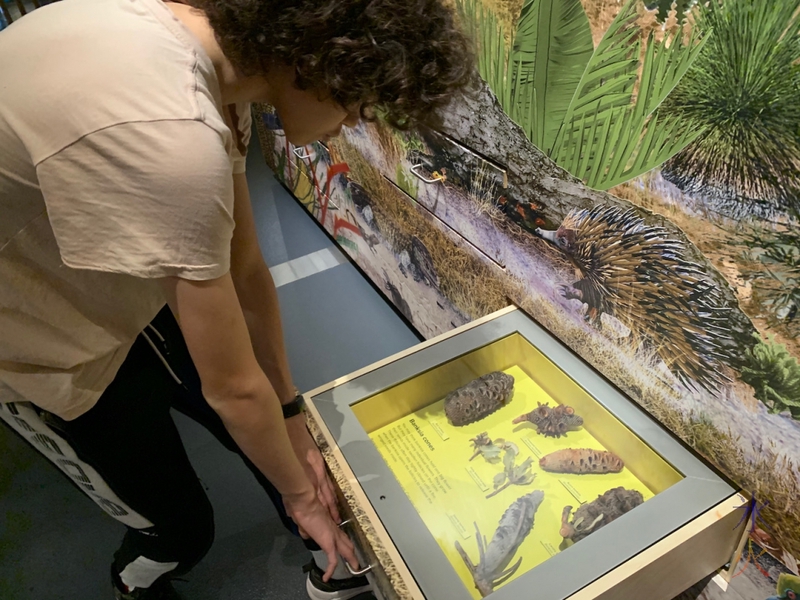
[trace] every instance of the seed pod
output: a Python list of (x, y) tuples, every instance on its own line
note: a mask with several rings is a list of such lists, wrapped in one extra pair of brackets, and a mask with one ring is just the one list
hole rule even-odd
[(572, 515), (572, 506), (565, 506), (562, 513), (562, 524), (560, 530), (560, 535), (565, 538), (577, 542), (623, 515), (643, 503), (644, 499), (639, 491), (617, 487), (606, 492), (593, 501), (582, 505)]
[(506, 402), (511, 398), (514, 386), (514, 378), (506, 373), (495, 371), (474, 380), (452, 392), (445, 398), (444, 405), (445, 414), (453, 425), (458, 426), (466, 425), (480, 420), (499, 409)]
[(529, 422), (535, 425), (538, 433), (547, 437), (557, 437), (566, 436), (568, 431), (579, 428), (583, 423), (583, 418), (576, 414), (572, 407), (564, 405), (556, 405), (553, 409), (547, 404), (538, 403), (538, 407), (532, 411), (514, 419), (512, 423), (517, 424), (525, 422)]
[(549, 472), (579, 474), (616, 473), (621, 471), (624, 467), (623, 461), (616, 455), (610, 452), (591, 449), (573, 449), (569, 448), (556, 451), (541, 458), (539, 464), (542, 469)]

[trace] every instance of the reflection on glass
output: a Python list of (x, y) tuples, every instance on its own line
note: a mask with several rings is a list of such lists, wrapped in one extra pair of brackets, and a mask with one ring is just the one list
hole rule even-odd
[(681, 480), (683, 476), (518, 333), (513, 334), (353, 405), (353, 411), (472, 596), (479, 599), (589, 535)]

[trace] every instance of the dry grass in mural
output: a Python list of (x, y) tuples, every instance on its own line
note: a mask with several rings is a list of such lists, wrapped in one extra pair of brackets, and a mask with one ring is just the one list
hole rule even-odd
[(473, 171), (473, 176), (470, 181), (470, 187), (468, 191), (467, 196), (470, 201), (469, 205), (473, 215), (477, 218), (485, 216), (496, 224), (504, 221), (505, 217), (495, 204), (497, 185), (494, 176), (493, 170), (485, 163), (481, 163), (479, 167)]
[(800, 493), (800, 486), (794, 475), (795, 468), (785, 456), (780, 458), (769, 448), (757, 449), (758, 458), (755, 462), (747, 457), (737, 439), (728, 432), (721, 430), (710, 421), (702, 416), (691, 418), (669, 407), (664, 400), (672, 391), (660, 385), (631, 381), (630, 374), (626, 372), (626, 381), (620, 386), (624, 389), (630, 386), (630, 392), (638, 392), (643, 407), (670, 430), (713, 463), (730, 475), (743, 490), (745, 494), (754, 496), (759, 503), (769, 503), (761, 518), (769, 524), (769, 529), (780, 546), (793, 555), (800, 555), (800, 529), (793, 504)]
[[(726, 280), (734, 291), (742, 309), (749, 317), (765, 341), (770, 336), (775, 336), (775, 341), (785, 346), (794, 356), (800, 356), (800, 340), (789, 331), (769, 323), (765, 315), (769, 313), (764, 303), (768, 300), (760, 289), (755, 289), (744, 275), (749, 271), (762, 271), (764, 265), (748, 257), (748, 249), (737, 234), (738, 223), (694, 202), (660, 177), (657, 173), (651, 172), (641, 177), (611, 189), (609, 193), (655, 213), (665, 216), (683, 232)], [(687, 213), (686, 206), (691, 207), (692, 211)]]
[(581, 0), (583, 6), (589, 20), (593, 41), (596, 48), (610, 25), (619, 12), (623, 5), (619, 0)]
[[(597, 46), (605, 33), (622, 8), (626, 0), (581, 0), (589, 21), (595, 48)], [(651, 32), (655, 32), (656, 41), (662, 40), (665, 34), (673, 34), (677, 32), (681, 24), (676, 11), (673, 9), (664, 23), (659, 22), (657, 18), (658, 9), (648, 10), (640, 3), (639, 11), (640, 17), (638, 24), (641, 28), (641, 39), (645, 41)], [(685, 15), (686, 25), (684, 32), (685, 36), (690, 32), (695, 20), (694, 13), (691, 12)]]
[(800, 486), (793, 474), (796, 466), (785, 457), (780, 457), (770, 448), (757, 448), (758, 459), (754, 461), (746, 457), (741, 447), (729, 433), (721, 431), (708, 419), (693, 420), (659, 405), (659, 396), (655, 395), (651, 398), (645, 397), (644, 407), (688, 444), (695, 448), (707, 458), (731, 475), (747, 495), (753, 496), (759, 504), (767, 504), (759, 520), (769, 524), (767, 528), (781, 547), (794, 556), (800, 556), (800, 532), (796, 512), (796, 500), (800, 491)]
[(425, 218), (406, 196), (392, 183), (382, 176), (376, 168), (365, 161), (362, 155), (342, 138), (335, 141), (336, 152), (349, 166), (353, 179), (359, 182), (372, 198), (380, 198), (381, 202), (373, 204), (372, 208), (383, 237), (395, 253), (410, 248), (412, 239), (416, 236), (429, 251), (438, 272), (441, 283), (441, 291), (459, 311), (469, 318), (474, 319), (502, 308), (508, 304), (505, 288), (490, 267), (471, 254), (453, 243)]
[(377, 135), (377, 142), (389, 165), (399, 164), (406, 159), (406, 150), (401, 141), (399, 136), (404, 135), (389, 126), (384, 122), (378, 119), (369, 129)]
[(483, 0), (483, 4), (497, 15), (498, 21), (508, 36), (510, 32), (513, 32), (522, 9), (523, 0)]
[(653, 173), (649, 172), (636, 179), (614, 187), (607, 191), (615, 197), (623, 199), (643, 208), (666, 216), (671, 220), (685, 214), (682, 208), (675, 203), (664, 202), (663, 197), (659, 190), (654, 189), (653, 182)]
[(642, 356), (634, 343), (621, 346), (573, 325), (570, 321), (570, 317), (548, 299), (534, 294), (520, 282), (511, 282), (510, 296), (529, 314), (552, 333), (571, 347), (581, 349), (580, 354), (626, 393), (640, 400), (641, 406), (672, 432), (715, 464), (730, 474), (746, 494), (752, 495), (761, 503), (769, 503), (762, 515), (775, 539), (783, 549), (795, 556), (800, 556), (800, 529), (796, 515), (795, 503), (800, 493), (800, 485), (793, 475), (796, 467), (785, 457), (780, 458), (769, 448), (758, 449), (759, 459), (754, 462), (748, 459), (736, 439), (701, 416), (692, 418), (670, 407), (670, 401), (676, 392), (660, 381), (650, 376), (651, 370), (629, 368), (631, 364), (647, 364), (648, 357)]

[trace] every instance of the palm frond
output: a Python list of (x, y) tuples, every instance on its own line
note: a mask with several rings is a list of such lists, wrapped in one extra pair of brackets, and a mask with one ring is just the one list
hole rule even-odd
[(656, 167), (680, 151), (702, 134), (702, 129), (680, 127), (680, 122), (671, 116), (653, 114), (699, 56), (704, 41), (694, 29), (685, 43), (682, 30), (657, 42), (651, 33), (642, 62), (642, 33), (639, 23), (638, 0), (628, 0), (608, 29), (596, 49), (592, 50), (591, 30), (580, 0), (525, 0), (511, 49), (495, 14), (478, 0), (456, 0), (456, 5), (468, 32), (477, 42), (479, 70), (508, 115), (522, 127), (529, 139), (565, 169), (598, 189), (608, 189)]
[[(596, 189), (606, 190), (655, 168), (679, 152), (703, 133), (702, 128), (683, 127), (680, 120), (668, 115), (659, 115), (654, 112), (675, 87), (701, 52), (704, 41), (695, 29), (684, 44), (682, 31), (658, 43), (652, 33), (648, 38), (639, 76), (641, 44), (635, 0), (629, 0), (605, 34), (588, 65), (565, 116), (565, 121), (554, 145), (552, 157), (558, 164)], [(633, 96), (638, 79), (638, 93)]]
[(550, 151), (567, 109), (593, 51), (593, 45), (589, 21), (579, 0), (526, 0), (521, 11), (510, 58), (512, 89), (516, 91), (510, 116), (522, 126), (531, 141), (546, 153)]
[[(638, 73), (640, 48), (639, 32), (636, 22), (638, 15), (636, 11), (636, 0), (629, 0), (609, 27), (587, 64), (564, 118), (564, 124), (570, 123), (587, 111), (596, 112), (596, 103), (600, 100), (603, 111), (630, 104)], [(561, 140), (557, 138), (554, 146), (558, 146)], [(562, 129), (559, 135), (566, 132)]]
[(466, 32), (472, 39), (476, 46), (479, 73), (498, 99), (505, 112), (511, 116), (513, 112), (511, 100), (512, 90), (509, 75), (509, 60), (510, 50), (506, 41), (505, 32), (497, 17), (493, 11), (485, 7), (480, 0), (456, 0), (456, 7)]

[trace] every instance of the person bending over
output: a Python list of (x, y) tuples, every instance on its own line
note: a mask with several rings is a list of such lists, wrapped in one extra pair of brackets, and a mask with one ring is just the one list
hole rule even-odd
[(0, 418), (51, 460), (108, 513), (128, 527), (110, 570), (116, 599), (177, 598), (168, 579), (186, 572), (206, 554), (214, 537), (212, 508), (189, 462), (169, 412), (172, 406), (206, 426), (227, 448), (240, 454), (278, 509), (287, 528), (302, 535), (313, 554), (306, 588), (313, 599), (350, 598), (367, 589), (364, 578), (345, 579), (340, 557), (356, 567), (353, 544), (337, 527), (339, 515), (322, 459), (304, 424), (285, 354), (275, 289), (257, 242), (243, 166), (250, 130), (250, 101), (273, 105), (289, 141), (298, 146), (332, 135), (378, 113), (396, 127), (422, 122), (464, 89), (473, 75), (468, 44), (441, 0), (193, 0), (193, 5), (149, 0), (66, 0), (38, 9), (0, 33), (0, 333)]

